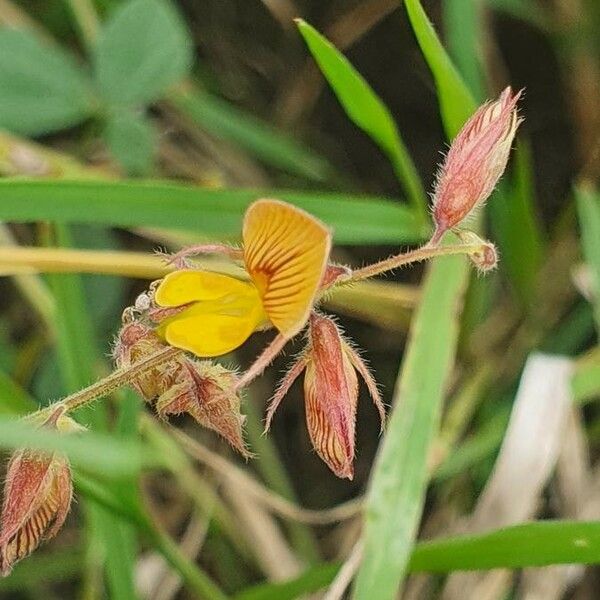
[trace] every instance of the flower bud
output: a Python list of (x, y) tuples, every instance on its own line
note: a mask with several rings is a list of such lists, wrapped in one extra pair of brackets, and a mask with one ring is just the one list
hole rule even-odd
[[(0, 572), (5, 576), (9, 574), (14, 564), (32, 553), (43, 541), (54, 537), (63, 524), (70, 508), (72, 493), (72, 482), (69, 464), (66, 458), (58, 452), (48, 453), (24, 449), (15, 451), (10, 460), (7, 470), (0, 530)], [(82, 429), (68, 417), (58, 414), (49, 418), (43, 425), (59, 431), (68, 432)]]
[(446, 231), (455, 227), (488, 198), (506, 167), (512, 143), (517, 129), (521, 121), (517, 115), (516, 105), (521, 93), (513, 94), (512, 89), (508, 86), (496, 101), (483, 104), (467, 122), (455, 138), (438, 175), (433, 197), (433, 216), (435, 224), (435, 230), (431, 243), (437, 243)]
[(343, 337), (336, 323), (329, 317), (313, 312), (310, 318), (309, 345), (300, 358), (285, 377), (274, 396), (267, 413), (267, 430), (276, 409), (296, 378), (305, 370), (304, 387), (307, 426), (311, 441), (317, 453), (338, 477), (352, 479), (354, 473), (353, 468), (356, 412), (358, 393), (357, 370), (363, 378), (384, 423), (385, 411), (375, 382), (362, 359)]
[[(206, 361), (199, 361), (189, 358), (183, 354), (134, 377), (130, 384), (148, 403), (154, 403), (159, 416), (165, 418), (171, 415), (188, 414), (201, 425), (214, 431), (223, 437), (238, 451), (245, 457), (251, 456), (244, 443), (242, 429), (245, 418), (241, 413), (239, 396), (235, 390), (236, 376), (223, 367)], [(123, 324), (114, 347), (113, 356), (118, 367), (127, 368), (167, 346), (151, 328), (136, 320)]]
[(188, 414), (201, 425), (218, 433), (246, 458), (250, 458), (251, 454), (247, 449), (244, 442), (242, 432), (245, 416), (241, 414), (241, 400), (235, 389), (236, 375), (220, 365), (207, 361), (185, 360), (182, 364), (178, 382), (159, 397), (156, 403), (157, 414), (164, 418), (170, 415)]
[(456, 233), (464, 244), (471, 245), (475, 248), (468, 254), (469, 258), (480, 273), (485, 273), (496, 268), (498, 261), (498, 256), (496, 248), (494, 244), (486, 240), (484, 240), (475, 233), (468, 230), (456, 230)]

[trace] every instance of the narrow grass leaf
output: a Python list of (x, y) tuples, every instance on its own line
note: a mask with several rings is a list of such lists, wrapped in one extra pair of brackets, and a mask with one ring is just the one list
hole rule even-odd
[(273, 197), (288, 201), (307, 210), (334, 228), (337, 243), (372, 244), (403, 243), (421, 241), (429, 234), (429, 226), (420, 225), (412, 211), (405, 206), (383, 199), (334, 193), (281, 191), (271, 190), (209, 189), (159, 182), (74, 181), (3, 179), (0, 183), (0, 220), (19, 222), (50, 220), (61, 223), (93, 223), (124, 227), (153, 226), (196, 232), (215, 237), (238, 237), (242, 218), (247, 205), (259, 197)]
[(411, 24), (422, 52), (432, 73), (436, 85), (442, 118), (448, 138), (452, 138), (475, 109), (475, 100), (441, 43), (419, 0), (404, 0)]
[(474, 97), (480, 102), (485, 99), (485, 85), (483, 75), (481, 34), (486, 30), (482, 17), (484, 16), (483, 7), (480, 3), (473, 0), (445, 0), (442, 5), (445, 36), (448, 52), (457, 68)]
[(168, 97), (170, 103), (204, 130), (218, 138), (234, 143), (267, 164), (294, 174), (316, 181), (324, 181), (333, 175), (333, 168), (324, 157), (295, 140), (292, 136), (277, 130), (271, 125), (243, 111), (227, 101), (207, 92), (192, 84), (185, 84), (172, 91)]
[[(455, 571), (469, 571), (502, 568), (517, 569), (562, 564), (600, 564), (600, 522), (548, 520), (517, 525), (478, 535), (458, 536), (418, 543), (414, 549), (408, 567), (409, 573), (430, 572), (445, 573)], [(341, 565), (337, 563), (326, 563), (310, 568), (296, 579), (277, 583), (261, 584), (247, 588), (235, 596), (235, 600), (293, 600), (304, 594), (313, 593), (330, 584), (337, 574)]]
[(595, 564), (600, 562), (600, 522), (539, 521), (505, 528), (481, 535), (463, 536), (421, 543), (415, 549), (409, 567), (412, 572), (443, 572), (469, 570), (484, 570), (496, 568), (509, 568), (514, 569), (555, 564)]
[[(95, 367), (101, 360), (90, 312), (86, 302), (81, 276), (75, 275), (53, 274), (48, 276), (56, 299), (57, 345), (59, 363), (67, 389), (71, 391), (84, 387), (94, 379)], [(103, 567), (111, 594), (116, 600), (136, 598), (133, 579), (135, 532), (133, 528), (99, 506), (90, 504), (87, 508), (90, 556), (89, 563), (93, 570), (98, 565)], [(95, 407), (85, 410), (83, 419), (91, 423), (95, 430), (107, 431), (107, 414), (102, 403), (98, 403)], [(58, 245), (68, 247), (72, 245), (70, 232), (65, 225), (55, 225), (55, 234)], [(130, 474), (130, 484), (134, 486), (140, 468)], [(140, 455), (133, 451), (130, 456), (134, 458)], [(128, 459), (128, 452), (122, 455)]]
[(600, 195), (587, 184), (582, 184), (575, 190), (581, 233), (582, 249), (586, 263), (591, 271), (591, 275), (593, 295), (593, 304), (597, 330), (600, 336)]
[(139, 473), (147, 459), (145, 451), (140, 444), (124, 440), (117, 440), (112, 436), (91, 431), (83, 434), (71, 435), (63, 435), (50, 431), (41, 430), (25, 422), (3, 417), (0, 421), (0, 447), (10, 449), (25, 447), (35, 449), (51, 451), (55, 450), (65, 453), (75, 465), (105, 477), (130, 477)]
[(428, 451), (438, 428), (440, 410), (446, 383), (453, 362), (458, 333), (458, 314), (460, 310), (460, 302), (467, 280), (468, 268), (463, 258), (438, 259), (430, 266), (423, 288), (422, 301), (413, 319), (408, 346), (394, 394), (393, 408), (386, 433), (377, 456), (366, 500), (364, 531), (364, 558), (357, 576), (354, 599), (365, 600), (376, 597), (381, 600), (395, 598), (408, 562), (421, 516), (428, 479)]
[(486, 208), (490, 217), (493, 236), (499, 247), (501, 259), (500, 268), (506, 272), (518, 299), (525, 307), (530, 306), (534, 298), (537, 277), (543, 259), (544, 249), (542, 234), (535, 210), (535, 193), (533, 179), (533, 169), (529, 147), (524, 143), (519, 143), (516, 150), (514, 160), (513, 179), (511, 183), (502, 182), (493, 199)]
[[(468, 268), (463, 258), (437, 259), (429, 268), (423, 287), (421, 303), (414, 317), (408, 344), (394, 394), (394, 403), (386, 435), (378, 451), (367, 494), (364, 527), (364, 557), (355, 581), (354, 596), (355, 600), (366, 600), (376, 597), (382, 600), (395, 599), (405, 573), (421, 517), (429, 477), (427, 461), (430, 447), (439, 425), (439, 417), (447, 380), (453, 364), (457, 341), (462, 297), (468, 280)], [(475, 108), (473, 99), (445, 51), (418, 0), (404, 0), (418, 41), (435, 79), (443, 122), (449, 138), (453, 137)]]
[(389, 158), (414, 207), (424, 220), (427, 213), (427, 197), (414, 164), (401, 138), (396, 125), (388, 109), (365, 80), (342, 54), (323, 36), (305, 21), (298, 19), (297, 25), (312, 55), (337, 97), (349, 118), (381, 147)]

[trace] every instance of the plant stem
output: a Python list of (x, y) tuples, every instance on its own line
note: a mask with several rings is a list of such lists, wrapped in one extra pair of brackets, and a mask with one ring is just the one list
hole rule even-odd
[(389, 258), (356, 270), (352, 274), (349, 280), (343, 283), (353, 282), (367, 279), (405, 265), (430, 259), (441, 256), (464, 254), (471, 254), (480, 251), (484, 248), (485, 244), (481, 243), (475, 244), (460, 244), (444, 246), (432, 246), (428, 244), (417, 249), (401, 254), (393, 256)]
[(177, 348), (169, 346), (154, 353), (130, 367), (116, 370), (106, 377), (95, 383), (72, 394), (56, 402), (41, 410), (37, 414), (55, 411), (58, 407), (64, 407), (65, 412), (76, 410), (101, 397), (105, 396), (130, 383), (134, 378), (159, 365), (176, 357), (182, 351)]

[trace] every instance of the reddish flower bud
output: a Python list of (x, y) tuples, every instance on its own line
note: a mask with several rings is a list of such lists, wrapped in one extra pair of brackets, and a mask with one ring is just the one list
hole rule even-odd
[[(214, 431), (223, 437), (246, 458), (250, 456), (244, 442), (242, 429), (245, 418), (241, 413), (239, 396), (235, 390), (236, 375), (219, 365), (204, 361), (197, 361), (182, 354), (177, 358), (164, 363), (135, 377), (130, 384), (148, 403), (154, 403), (158, 414), (162, 417), (187, 413), (201, 425)], [(165, 343), (157, 336), (151, 328), (136, 320), (124, 324), (118, 336), (113, 353), (116, 364), (121, 368), (126, 368), (165, 347)]]
[(338, 477), (352, 479), (355, 437), (355, 428), (358, 387), (356, 371), (363, 377), (383, 422), (385, 411), (376, 383), (362, 359), (343, 337), (337, 325), (331, 318), (313, 312), (310, 318), (309, 346), (284, 378), (273, 398), (267, 412), (266, 428), (268, 429), (274, 412), (296, 378), (305, 370), (304, 387), (307, 425), (312, 444), (318, 454)]
[(433, 206), (433, 216), (435, 224), (435, 231), (430, 243), (437, 243), (446, 231), (453, 228), (460, 223), (489, 197), (506, 167), (512, 143), (517, 129), (521, 121), (517, 115), (516, 105), (521, 93), (514, 94), (508, 86), (496, 101), (483, 104), (467, 122), (455, 138), (438, 175), (434, 193)]
[[(70, 507), (72, 495), (72, 482), (69, 464), (66, 458), (58, 453), (47, 453), (25, 449), (15, 451), (9, 462), (6, 479), (0, 531), (0, 572), (5, 576), (9, 574), (14, 564), (32, 553), (43, 541), (54, 537), (63, 524)], [(57, 413), (49, 418), (43, 425), (61, 431), (72, 431), (82, 429), (68, 417)]]

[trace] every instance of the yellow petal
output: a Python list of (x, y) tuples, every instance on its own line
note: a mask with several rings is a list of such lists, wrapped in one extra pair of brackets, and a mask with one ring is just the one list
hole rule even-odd
[(302, 210), (281, 201), (263, 199), (255, 202), (246, 211), (243, 228), (244, 254), (246, 268), (259, 291), (265, 312), (275, 327), (287, 337), (292, 337), (304, 326), (314, 302), (328, 260), (331, 244), (331, 232), (322, 223)]
[(228, 295), (215, 300), (195, 302), (190, 306), (179, 313), (164, 320), (156, 331), (171, 345), (191, 352), (200, 357), (212, 357), (227, 354), (243, 344), (258, 326), (267, 321), (255, 286), (247, 285), (242, 293)]
[(242, 281), (228, 275), (206, 271), (184, 270), (179, 270), (166, 275), (155, 292), (155, 300), (160, 307), (174, 307), (197, 301), (206, 301), (215, 300), (233, 294), (246, 295), (254, 287), (251, 283)]

